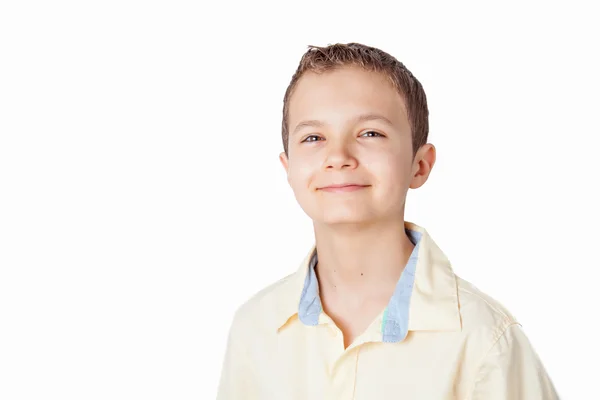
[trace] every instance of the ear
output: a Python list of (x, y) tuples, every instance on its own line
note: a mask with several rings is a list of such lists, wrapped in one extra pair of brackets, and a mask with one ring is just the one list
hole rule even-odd
[(427, 180), (436, 161), (436, 150), (433, 144), (428, 143), (422, 146), (417, 152), (414, 159), (412, 169), (413, 174), (409, 188), (414, 189), (421, 187)]
[(285, 152), (281, 152), (279, 156), (279, 159), (286, 172), (286, 174), (288, 173), (289, 165), (289, 161), (287, 156)]

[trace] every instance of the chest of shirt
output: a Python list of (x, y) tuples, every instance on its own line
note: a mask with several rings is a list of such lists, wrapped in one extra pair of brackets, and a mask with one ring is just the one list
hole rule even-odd
[(344, 350), (343, 337), (324, 326), (304, 327), (302, 336), (292, 329), (279, 334), (276, 341), (267, 341), (261, 346), (255, 346), (251, 353), (256, 374), (255, 381), (261, 399), (334, 399), (338, 400), (407, 399), (463, 399), (472, 384), (477, 362), (481, 353), (477, 346), (463, 339), (460, 334), (449, 332), (410, 332), (404, 341), (397, 343), (369, 342)]

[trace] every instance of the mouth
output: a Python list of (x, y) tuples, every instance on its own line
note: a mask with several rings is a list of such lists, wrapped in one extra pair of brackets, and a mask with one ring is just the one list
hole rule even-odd
[(368, 187), (369, 187), (369, 185), (347, 184), (344, 184), (340, 185), (332, 185), (325, 187), (317, 189), (321, 191), (322, 191), (338, 193), (342, 192), (352, 192), (364, 189)]

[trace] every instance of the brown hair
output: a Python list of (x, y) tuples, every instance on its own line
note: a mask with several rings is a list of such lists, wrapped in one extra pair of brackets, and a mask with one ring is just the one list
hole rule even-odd
[(309, 45), (309, 49), (302, 57), (298, 67), (285, 93), (283, 110), (282, 135), (284, 150), (288, 156), (288, 147), (289, 133), (288, 129), (289, 103), (292, 94), (299, 80), (305, 72), (323, 73), (347, 66), (358, 66), (370, 71), (382, 72), (389, 79), (393, 86), (403, 98), (406, 104), (408, 117), (412, 133), (413, 157), (421, 146), (427, 143), (428, 132), (429, 128), (428, 121), (428, 110), (425, 92), (421, 84), (405, 66), (405, 65), (389, 54), (379, 49), (358, 43), (338, 44), (321, 47)]

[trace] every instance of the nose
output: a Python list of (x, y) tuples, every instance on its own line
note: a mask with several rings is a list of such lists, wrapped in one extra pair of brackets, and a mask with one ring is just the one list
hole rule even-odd
[(352, 151), (352, 149), (347, 145), (343, 143), (339, 143), (335, 144), (331, 144), (328, 146), (326, 158), (324, 164), (325, 169), (334, 169), (351, 168), (355, 168), (358, 162)]

